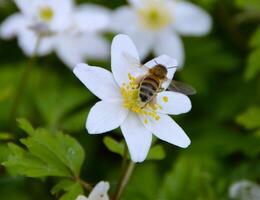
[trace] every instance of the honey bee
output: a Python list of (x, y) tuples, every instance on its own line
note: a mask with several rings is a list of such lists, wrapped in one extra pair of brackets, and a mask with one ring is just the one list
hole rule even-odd
[[(129, 55), (126, 55), (126, 58), (131, 61), (134, 65), (132, 66), (137, 66), (143, 69), (147, 72), (146, 74), (142, 76), (137, 78), (138, 90), (139, 90), (138, 95), (142, 103), (144, 103), (144, 106), (153, 101), (154, 101), (158, 93), (165, 90), (165, 88), (161, 88), (164, 82), (168, 81), (167, 74), (168, 74), (168, 70), (175, 69), (173, 68), (177, 69), (180, 67), (176, 66), (175, 66), (168, 68), (167, 69), (165, 65), (159, 64), (155, 59), (155, 64), (154, 66), (150, 68), (146, 66), (141, 64)], [(185, 83), (180, 82), (175, 80), (170, 80), (170, 83), (166, 90), (185, 94), (186, 95), (192, 95), (196, 94), (196, 90), (191, 86)]]

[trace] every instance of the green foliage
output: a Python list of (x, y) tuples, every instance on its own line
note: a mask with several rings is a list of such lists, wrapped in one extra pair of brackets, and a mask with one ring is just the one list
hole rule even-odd
[[(127, 150), (125, 146), (125, 142), (123, 141), (121, 141), (119, 142), (112, 138), (113, 137), (106, 136), (103, 141), (108, 150), (109, 150), (114, 153), (118, 154), (123, 157), (124, 157), (125, 151)], [(161, 160), (165, 158), (165, 152), (162, 146), (160, 145), (154, 145), (150, 150), (146, 159), (147, 160)], [(129, 159), (129, 156), (128, 157)]]
[(157, 199), (168, 199), (166, 200), (175, 199), (180, 199), (184, 200), (192, 198), (198, 200), (217, 200), (215, 192), (213, 189), (214, 188), (214, 178), (216, 176), (218, 165), (216, 161), (208, 156), (204, 157), (201, 155), (198, 157), (192, 156), (183, 156), (179, 158), (174, 165), (172, 169), (166, 176), (160, 188), (160, 197)]
[(260, 119), (259, 121), (260, 113), (260, 108), (258, 107), (252, 107), (237, 117), (237, 122), (245, 127), (245, 128), (250, 129), (260, 129)]
[(8, 150), (10, 153), (3, 164), (11, 173), (29, 177), (40, 178), (50, 176), (61, 177), (63, 178), (54, 188), (52, 192), (56, 194), (61, 191), (66, 192), (61, 196), (60, 200), (66, 200), (75, 199), (77, 195), (83, 193), (83, 189), (78, 181), (77, 182), (84, 159), (84, 150), (77, 141), (73, 138), (60, 132), (51, 132), (46, 129), (39, 128), (35, 130), (27, 120), (23, 119), (18, 120), (21, 129), (23, 129), (29, 136), (20, 140), (23, 145), (25, 145), (26, 149), (19, 146), (13, 143), (8, 143)]
[(250, 47), (252, 48), (252, 52), (250, 54), (248, 58), (247, 65), (246, 73), (245, 76), (247, 80), (249, 80), (253, 78), (259, 73), (260, 69), (260, 64), (259, 66), (260, 58), (260, 28), (258, 28), (258, 29), (253, 35), (250, 41)]
[(260, 2), (257, 0), (237, 0), (235, 1), (237, 5), (243, 8), (250, 9), (259, 9), (260, 11)]
[(57, 194), (61, 192), (65, 192), (60, 198), (59, 200), (69, 200), (76, 199), (76, 198), (79, 194), (83, 194), (83, 190), (80, 184), (71, 180), (67, 179), (63, 179), (55, 185), (52, 190), (52, 194)]
[(69, 177), (78, 176), (80, 172), (80, 169), (84, 159), (84, 152), (82, 148), (75, 139), (69, 136), (59, 132), (52, 133), (45, 129), (33, 129), (29, 122), (23, 119), (19, 119), (20, 127), (30, 136), (20, 141), (28, 148), (26, 150), (14, 144), (10, 143), (9, 148), (12, 152), (8, 159), (4, 164), (7, 167), (11, 169), (19, 174), (28, 176), (32, 177), (53, 176)]

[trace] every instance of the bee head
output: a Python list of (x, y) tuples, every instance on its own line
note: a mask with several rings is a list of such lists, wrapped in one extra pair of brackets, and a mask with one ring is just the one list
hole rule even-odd
[(168, 72), (166, 67), (160, 64), (155, 65), (153, 68), (150, 69), (150, 73), (159, 78), (162, 79), (166, 78), (167, 74), (167, 72)]

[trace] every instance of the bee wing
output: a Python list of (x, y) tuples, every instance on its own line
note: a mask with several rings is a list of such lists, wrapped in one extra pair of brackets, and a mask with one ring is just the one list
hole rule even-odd
[(167, 89), (167, 90), (176, 92), (185, 94), (186, 95), (192, 95), (196, 94), (196, 89), (193, 87), (185, 83), (173, 80), (172, 80), (168, 88)]
[(124, 52), (123, 55), (131, 64), (133, 67), (138, 67), (136, 68), (142, 69), (146, 71), (150, 70), (149, 69), (148, 67), (142, 64), (135, 58), (129, 54), (128, 54)]

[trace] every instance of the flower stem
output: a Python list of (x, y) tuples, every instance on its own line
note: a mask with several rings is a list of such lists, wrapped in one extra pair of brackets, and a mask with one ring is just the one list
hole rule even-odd
[(75, 179), (82, 187), (88, 191), (91, 191), (93, 189), (91, 185), (83, 180), (79, 177), (75, 177)]
[(122, 177), (121, 177), (116, 190), (113, 200), (119, 200), (121, 197), (125, 188), (127, 185), (130, 177), (134, 169), (135, 165), (135, 163), (131, 161), (130, 161), (127, 167), (124, 172)]
[(42, 37), (38, 36), (33, 52), (32, 56), (29, 60), (23, 73), (20, 81), (19, 82), (18, 86), (14, 99), (11, 109), (10, 116), (10, 124), (11, 126), (12, 122), (16, 116), (17, 115), (17, 111), (19, 107), (21, 100), (22, 95), (26, 87), (27, 82), (29, 78), (32, 66), (33, 66), (37, 56), (37, 52), (39, 48), (40, 44), (41, 38)]

